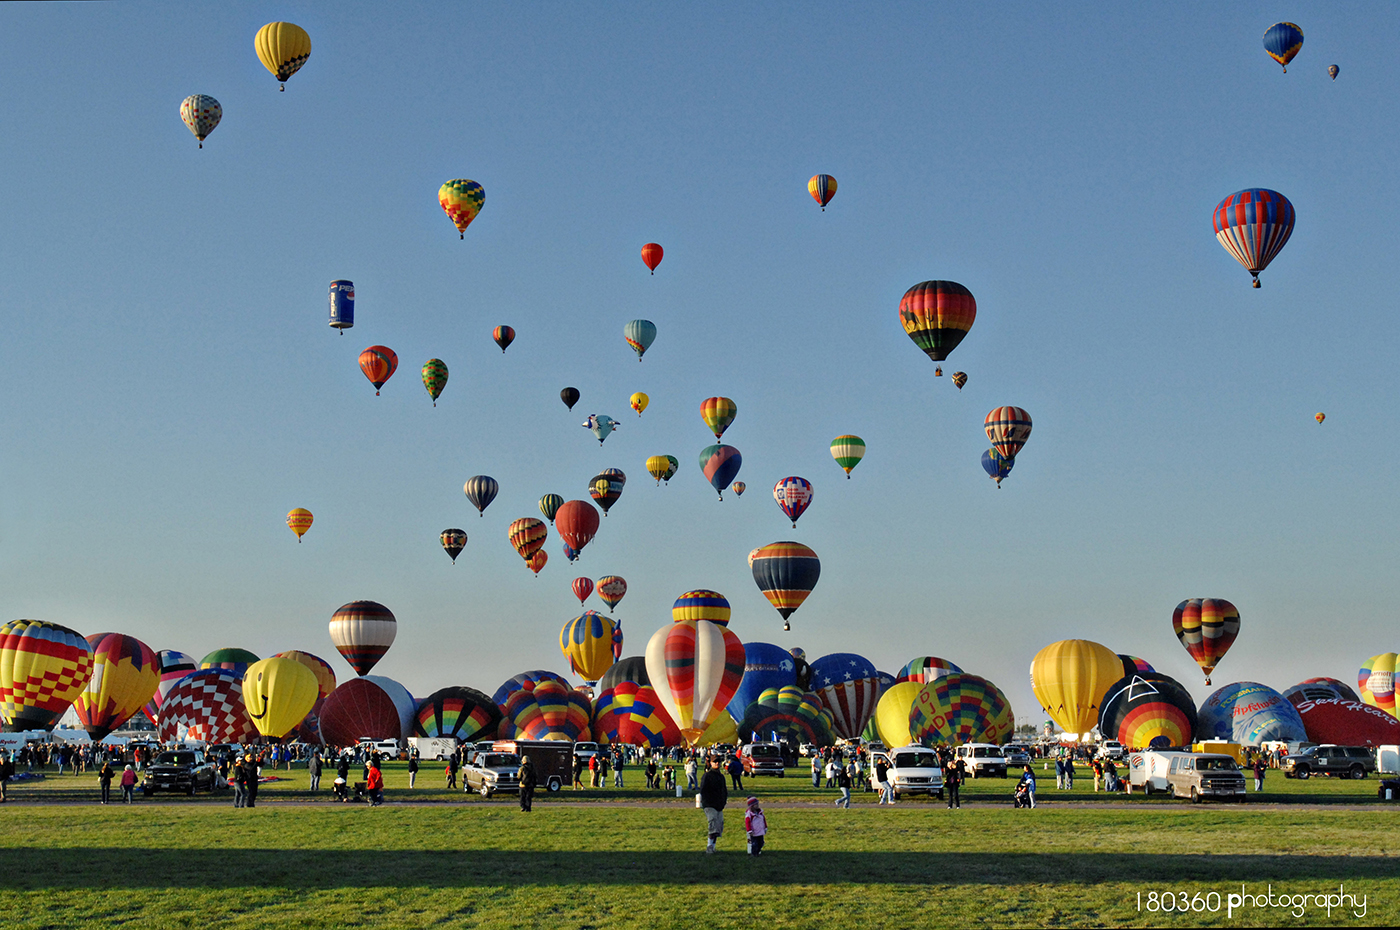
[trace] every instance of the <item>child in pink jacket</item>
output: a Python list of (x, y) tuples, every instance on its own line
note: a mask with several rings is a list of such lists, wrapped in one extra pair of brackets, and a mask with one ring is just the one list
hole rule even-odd
[(761, 855), (767, 831), (766, 817), (759, 804), (758, 797), (749, 797), (746, 802), (745, 827), (748, 840), (748, 847), (749, 855), (754, 856)]

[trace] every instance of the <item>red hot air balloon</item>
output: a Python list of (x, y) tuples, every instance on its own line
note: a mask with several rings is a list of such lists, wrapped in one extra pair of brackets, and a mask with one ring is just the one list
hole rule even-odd
[(661, 245), (656, 243), (648, 243), (642, 247), (641, 254), (642, 259), (653, 275), (655, 269), (663, 259), (664, 251)]
[(579, 500), (572, 500), (564, 503), (557, 511), (555, 517), (556, 529), (566, 546), (578, 553), (591, 541), (599, 528), (600, 520), (597, 509), (590, 503)]
[(359, 364), (366, 377), (376, 388), (376, 396), (380, 395), (378, 390), (391, 378), (395, 371), (398, 363), (397, 355), (393, 350), (381, 345), (375, 345), (364, 350), (359, 357)]
[(580, 601), (581, 606), (592, 593), (594, 589), (594, 583), (592, 579), (587, 577), (577, 577), (572, 583), (572, 590), (574, 594)]

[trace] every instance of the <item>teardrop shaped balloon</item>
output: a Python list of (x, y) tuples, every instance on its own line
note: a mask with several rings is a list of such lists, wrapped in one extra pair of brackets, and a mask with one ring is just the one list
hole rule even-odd
[(499, 325), (493, 329), (493, 341), (501, 348), (503, 355), (509, 345), (514, 341), (516, 334), (514, 329), (507, 325)]
[(723, 489), (729, 486), (739, 472), (742, 462), (742, 456), (737, 448), (727, 445), (716, 444), (707, 447), (699, 454), (699, 462), (702, 473), (716, 490), (721, 501)]
[(702, 418), (715, 435), (716, 439), (720, 439), (737, 414), (737, 406), (733, 400), (725, 397), (711, 397), (702, 402), (700, 410)]
[(786, 621), (804, 603), (820, 578), (820, 562), (816, 553), (805, 545), (790, 541), (780, 541), (762, 547), (751, 554), (750, 562), (753, 578), (764, 595)]
[(548, 553), (542, 548), (534, 553), (527, 561), (527, 565), (536, 576), (539, 573), (548, 561)]
[(1022, 408), (1011, 406), (1003, 406), (991, 410), (984, 419), (984, 428), (994, 450), (1004, 458), (1014, 459), (1030, 436), (1032, 429), (1031, 416)]
[(849, 480), (851, 470), (865, 457), (866, 443), (858, 436), (847, 434), (839, 436), (832, 440), (830, 447), (831, 454), (838, 465), (843, 468)]
[(594, 583), (592, 579), (582, 575), (581, 577), (575, 578), (571, 584), (571, 589), (582, 605), (592, 593), (594, 589)]
[(612, 641), (615, 628), (614, 621), (598, 612), (590, 610), (564, 624), (561, 630), (559, 642), (561, 650), (570, 663), (572, 670), (590, 684), (596, 683), (613, 663)]
[(965, 372), (955, 371), (951, 376), (951, 381), (959, 391), (963, 388), (967, 381), (968, 377)]
[(599, 527), (600, 519), (598, 512), (590, 503), (580, 500), (570, 500), (559, 507), (555, 519), (555, 526), (563, 542), (577, 554), (593, 539)]
[(311, 512), (303, 508), (295, 508), (286, 515), (286, 522), (289, 528), (296, 534), (299, 544), (302, 536), (309, 530), (313, 522), (313, 516)]
[(387, 652), (396, 637), (397, 623), (393, 613), (383, 605), (369, 600), (359, 600), (344, 605), (335, 611), (329, 625), (329, 635), (336, 648), (360, 676), (366, 675)]
[(1337, 64), (1333, 64), (1328, 67), (1328, 74), (1334, 82), (1337, 77), (1340, 69)]
[(1213, 224), (1217, 240), (1251, 275), (1253, 288), (1260, 288), (1259, 275), (1279, 253), (1291, 236), (1296, 217), (1293, 205), (1280, 192), (1264, 189), (1247, 189), (1235, 193), (1224, 199), (1213, 212)]
[(658, 487), (664, 479), (668, 483), (670, 478), (674, 476), (679, 463), (675, 457), (667, 455), (650, 456), (646, 461), (645, 466), (649, 474), (656, 479)]
[(1287, 66), (1300, 51), (1304, 41), (1302, 30), (1297, 25), (1290, 22), (1280, 22), (1271, 26), (1263, 35), (1263, 44), (1267, 54), (1282, 66), (1285, 74)]
[(543, 520), (531, 517), (514, 520), (508, 528), (509, 541), (521, 557), (528, 562), (532, 555), (542, 548), (547, 538), (548, 530)]
[(365, 376), (376, 387), (376, 396), (380, 395), (379, 390), (393, 375), (397, 367), (398, 361), (396, 353), (387, 347), (380, 345), (374, 345), (364, 350), (359, 357), (359, 364)]
[(687, 741), (693, 745), (699, 741), (708, 727), (725, 714), (725, 708), (739, 685), (744, 673), (745, 655), (743, 644), (732, 631), (713, 623), (692, 620), (664, 626), (653, 635), (646, 649), (646, 666), (651, 685)]
[(629, 398), (629, 404), (633, 410), (637, 412), (639, 418), (649, 404), (649, 396), (643, 392), (636, 392)]
[(221, 121), (222, 113), (221, 105), (214, 97), (202, 94), (194, 94), (184, 99), (180, 107), (181, 119), (198, 140), (201, 150), (203, 141)]
[(731, 489), (736, 496), (741, 498), (747, 487), (746, 483), (742, 481), (736, 481), (731, 484)]
[(778, 481), (775, 485), (773, 491), (774, 498), (779, 507), (792, 522), (792, 527), (796, 529), (796, 522), (808, 508), (813, 498), (812, 484), (802, 477), (788, 476)]
[(444, 550), (449, 556), (454, 564), (457, 557), (464, 548), (467, 541), (467, 535), (463, 530), (456, 528), (451, 528), (443, 531), (440, 535), (441, 544)]
[(151, 648), (136, 638), (115, 633), (105, 633), (86, 637), (92, 652), (93, 672), (72, 706), (81, 724), (92, 740), (99, 741), (124, 724), (140, 711), (155, 695), (161, 679), (156, 654)]
[(285, 82), (305, 64), (311, 51), (311, 41), (305, 30), (295, 24), (284, 22), (272, 22), (261, 27), (255, 37), (255, 48), (258, 58), (267, 70), (281, 83), (280, 90), (285, 91)]
[(629, 346), (634, 349), (640, 362), (644, 354), (653, 343), (657, 334), (657, 328), (651, 321), (642, 319), (635, 319), (624, 325), (624, 337)]
[(581, 397), (579, 390), (573, 387), (566, 387), (560, 391), (561, 400), (565, 403), (567, 408), (571, 410)]
[(650, 270), (652, 274), (664, 257), (664, 251), (662, 245), (655, 243), (646, 243), (641, 250), (641, 256), (644, 263)]
[(1238, 636), (1240, 625), (1240, 614), (1233, 604), (1223, 599), (1197, 598), (1182, 601), (1174, 611), (1172, 620), (1174, 632), (1184, 647), (1201, 668), (1207, 685), (1211, 684), (1210, 675)]
[(1319, 412), (1315, 414), (1315, 418), (1316, 422), (1320, 424), (1323, 423), (1326, 417), (1323, 412)]
[(608, 607), (610, 612), (614, 609), (627, 592), (627, 583), (622, 577), (615, 575), (609, 575), (597, 580), (597, 588), (598, 596)]
[(823, 213), (825, 207), (830, 201), (836, 192), (837, 188), (837, 183), (833, 176), (822, 174), (816, 174), (809, 181), (809, 193), (821, 207)]
[(422, 381), (432, 400), (435, 408), (436, 402), (448, 380), (448, 368), (442, 360), (434, 358), (425, 363), (421, 371)]
[(594, 501), (603, 511), (605, 517), (610, 508), (620, 497), (626, 482), (625, 474), (617, 469), (608, 469), (591, 479), (589, 489), (590, 495)]
[(939, 362), (945, 359), (964, 339), (976, 319), (976, 299), (967, 288), (957, 282), (933, 280), (915, 285), (906, 292), (901, 300), (899, 314), (902, 325), (908, 336), (932, 361)]
[(990, 478), (994, 480), (999, 488), (1001, 482), (1010, 472), (1014, 465), (1014, 457), (1010, 458), (1004, 456), (995, 449), (984, 450), (981, 461), (982, 466)]
[(499, 485), (495, 479), (484, 475), (478, 475), (470, 478), (464, 483), (464, 491), (470, 503), (479, 510), (479, 515), (484, 515), (484, 511), (495, 498), (499, 491)]
[(1051, 643), (1037, 652), (1030, 667), (1031, 687), (1042, 709), (1067, 733), (1086, 734), (1097, 724), (1104, 698), (1111, 686), (1123, 676), (1122, 660), (1106, 646), (1087, 640), (1072, 639)]
[(441, 206), (459, 231), (459, 238), (464, 239), (465, 230), (477, 216), (484, 205), (484, 188), (477, 182), (467, 179), (455, 179), (444, 183), (439, 190), (438, 197)]
[(540, 498), (539, 504), (539, 508), (542, 514), (553, 524), (557, 512), (560, 506), (564, 503), (564, 499), (560, 495), (554, 494), (546, 494)]

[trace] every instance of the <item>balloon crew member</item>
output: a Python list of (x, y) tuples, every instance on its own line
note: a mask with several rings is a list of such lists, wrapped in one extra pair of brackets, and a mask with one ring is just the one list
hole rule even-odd
[(760, 856), (765, 843), (767, 828), (766, 817), (756, 797), (749, 797), (746, 803), (745, 828), (748, 840), (748, 854), (752, 856)]
[(377, 761), (372, 761), (369, 768), (369, 772), (366, 782), (366, 787), (369, 797), (371, 807), (380, 806), (383, 802), (383, 796), (384, 780)]
[(537, 782), (535, 768), (528, 756), (522, 756), (518, 772), (520, 805), (522, 812), (528, 812), (532, 810), (533, 797)]
[(945, 768), (946, 775), (944, 781), (944, 785), (947, 797), (947, 809), (960, 809), (960, 788), (965, 780), (965, 763), (961, 758), (957, 758)]
[(712, 759), (709, 764), (707, 770), (701, 780), (700, 789), (697, 799), (706, 816), (708, 833), (708, 842), (705, 850), (706, 854), (714, 854), (716, 847), (716, 842), (723, 832), (723, 810), (727, 801), (728, 792), (723, 771), (720, 769), (720, 759)]

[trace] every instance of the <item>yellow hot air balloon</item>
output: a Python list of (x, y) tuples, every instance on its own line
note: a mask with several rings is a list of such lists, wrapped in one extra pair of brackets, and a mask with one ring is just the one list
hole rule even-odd
[(1043, 710), (1067, 732), (1084, 734), (1097, 725), (1102, 702), (1109, 688), (1124, 675), (1123, 661), (1110, 649), (1092, 641), (1072, 639), (1053, 643), (1040, 650), (1034, 658), (1030, 669), (1032, 689)]
[(648, 395), (642, 392), (635, 392), (630, 398), (629, 402), (632, 409), (636, 411), (639, 417), (649, 404), (649, 399)]
[(242, 693), (247, 715), (259, 732), (266, 737), (278, 740), (299, 725), (313, 709), (320, 695), (316, 674), (305, 665), (291, 658), (274, 657), (251, 664), (243, 676)]
[(86, 637), (93, 652), (93, 674), (73, 705), (80, 722), (93, 740), (101, 740), (136, 714), (155, 694), (161, 678), (156, 653), (138, 639), (116, 633), (105, 633)]
[(596, 683), (614, 662), (613, 637), (616, 626), (614, 621), (595, 611), (590, 610), (567, 622), (562, 628), (559, 641), (561, 650), (575, 672), (587, 682)]
[(735, 745), (739, 742), (737, 724), (727, 712), (720, 715), (708, 725), (696, 742), (695, 746), (700, 747), (723, 743)]
[(295, 508), (288, 513), (286, 519), (287, 524), (297, 536), (299, 544), (302, 537), (312, 525), (314, 519), (311, 512), (303, 508)]
[(255, 48), (260, 61), (281, 83), (280, 90), (285, 90), (285, 82), (306, 63), (311, 51), (311, 41), (305, 30), (295, 24), (283, 22), (273, 22), (265, 25), (259, 30), (255, 38)]
[(876, 729), (885, 745), (891, 749), (909, 745), (914, 742), (910, 732), (910, 713), (923, 685), (919, 682), (905, 681), (891, 686), (881, 695), (874, 717)]

